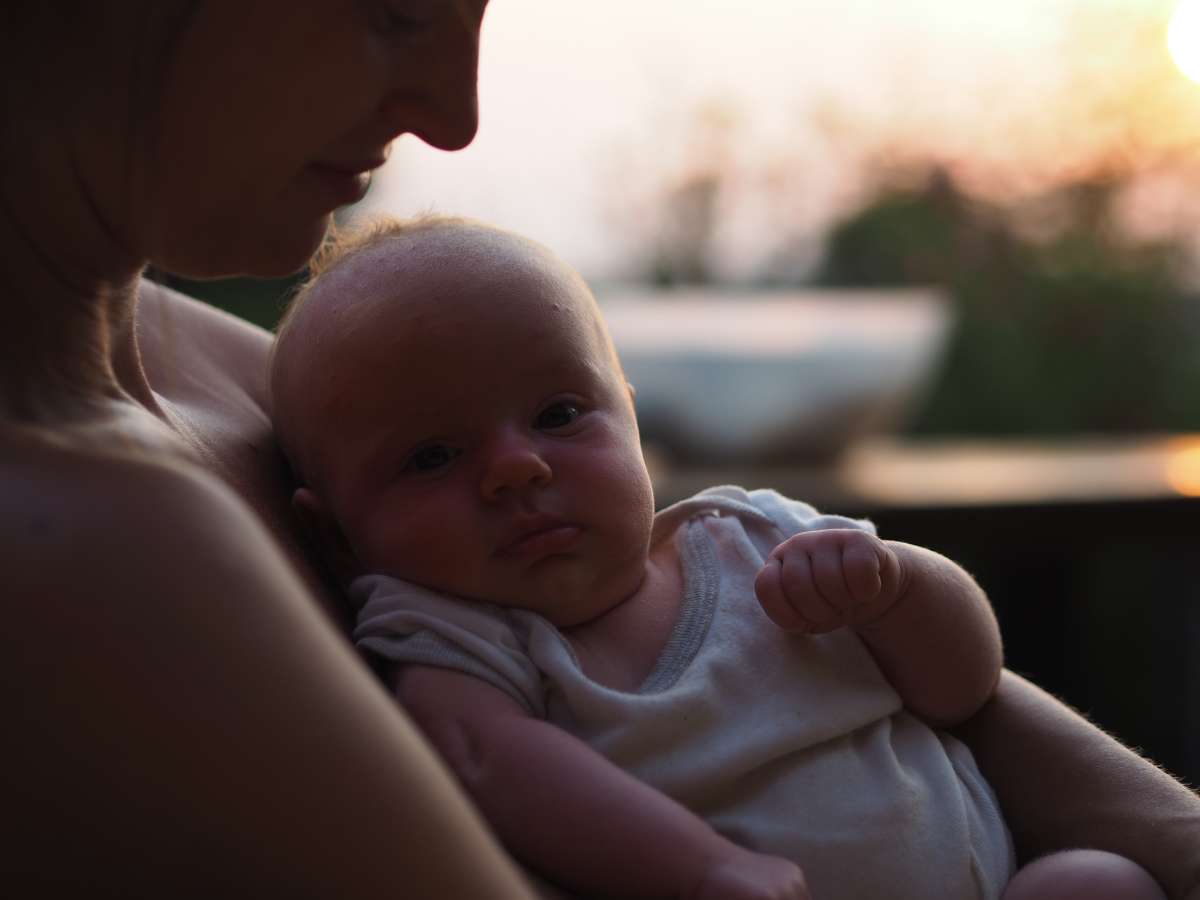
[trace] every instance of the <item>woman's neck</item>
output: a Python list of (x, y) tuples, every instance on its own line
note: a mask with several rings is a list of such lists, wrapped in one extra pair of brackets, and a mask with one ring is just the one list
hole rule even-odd
[[(132, 140), (113, 125), (130, 121), (129, 95), (134, 72), (132, 58), (103, 65), (81, 53), (56, 53), (54, 48), (30, 48), (0, 39), (10, 64), (23, 66), (24, 78), (10, 79), (0, 90), (0, 255), (0, 307), (5, 321), (0, 333), (0, 420), (37, 422), (89, 415), (117, 400), (134, 400), (153, 409), (153, 398), (140, 365), (133, 326), (139, 276), (143, 267), (130, 227), (138, 218), (132, 204), (130, 173), (137, 171)], [(47, 26), (87, 28), (86, 6), (64, 19), (56, 4), (39, 11)], [(97, 37), (96, 47), (110, 47)]]
[(7, 248), (0, 266), (0, 309), (4, 309), (5, 327), (0, 330), (0, 418), (33, 423), (86, 414), (121, 398), (153, 403), (138, 357), (133, 322), (141, 267), (115, 258), (105, 267), (84, 262), (104, 257), (96, 251), (104, 241), (88, 234), (86, 203), (77, 207), (78, 216), (61, 216), (71, 227), (53, 229), (39, 228), (39, 215), (23, 216), (22, 197), (13, 195), (11, 179), (5, 178), (0, 214), (0, 246)]

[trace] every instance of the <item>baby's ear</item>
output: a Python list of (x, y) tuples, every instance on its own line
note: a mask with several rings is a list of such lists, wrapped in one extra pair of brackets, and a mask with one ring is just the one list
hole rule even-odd
[(345, 585), (363, 571), (343, 531), (322, 500), (313, 490), (307, 487), (300, 487), (295, 490), (292, 497), (292, 507), (311, 543), (320, 556), (322, 561), (340, 584)]

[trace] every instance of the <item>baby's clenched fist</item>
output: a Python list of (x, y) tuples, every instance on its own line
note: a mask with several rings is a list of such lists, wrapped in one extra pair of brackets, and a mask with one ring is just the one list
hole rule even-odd
[(766, 614), (780, 627), (791, 632), (818, 634), (849, 626), (860, 627), (874, 622), (890, 609), (899, 596), (903, 575), (900, 558), (888, 545), (870, 533), (851, 529), (832, 529), (800, 533), (779, 544), (770, 554), (755, 580), (755, 592)]

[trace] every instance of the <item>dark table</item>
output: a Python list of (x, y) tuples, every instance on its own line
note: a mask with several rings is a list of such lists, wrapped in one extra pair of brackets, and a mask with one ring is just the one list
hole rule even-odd
[(1008, 664), (1087, 714), (1092, 720), (1193, 785), (1200, 783), (1200, 436), (1168, 436), (1119, 441), (1092, 440), (1063, 443), (933, 442), (863, 442), (829, 465), (678, 466), (649, 454), (659, 506), (716, 483), (773, 488), (829, 511), (871, 518), (882, 536), (928, 546), (962, 563), (990, 593), (1004, 634)]

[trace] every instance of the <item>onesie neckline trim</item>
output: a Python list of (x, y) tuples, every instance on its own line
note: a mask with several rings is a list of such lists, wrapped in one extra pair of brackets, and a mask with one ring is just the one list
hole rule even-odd
[(679, 615), (664, 648), (650, 673), (634, 693), (641, 695), (660, 693), (672, 687), (696, 656), (706, 636), (714, 615), (719, 584), (716, 561), (707, 531), (701, 522), (703, 515), (688, 520), (678, 536), (684, 583), (684, 590)]

